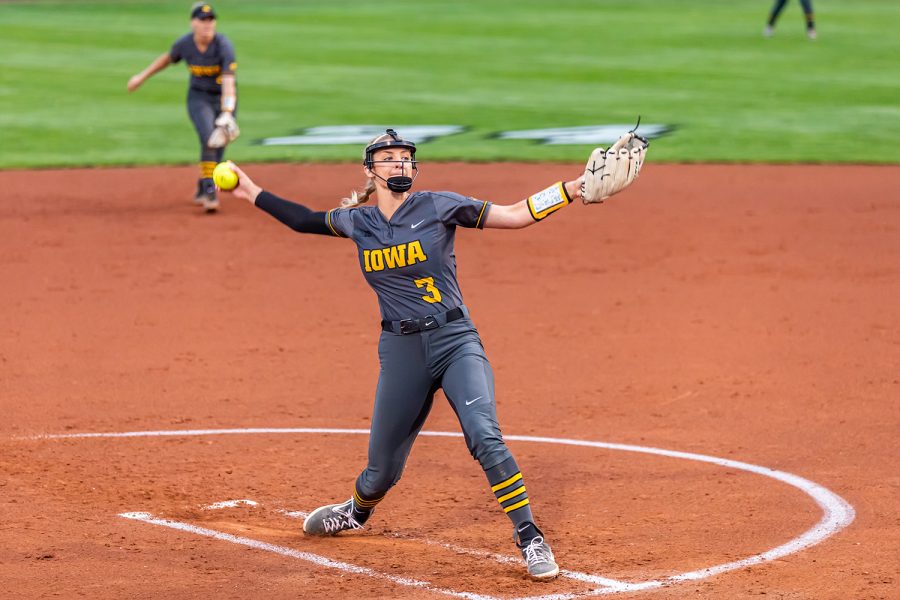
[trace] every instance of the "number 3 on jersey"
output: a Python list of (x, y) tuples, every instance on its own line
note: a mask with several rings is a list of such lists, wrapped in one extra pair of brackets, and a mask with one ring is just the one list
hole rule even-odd
[(414, 280), (417, 287), (422, 288), (424, 287), (426, 292), (427, 292), (431, 295), (421, 297), (422, 299), (429, 303), (436, 303), (441, 301), (442, 297), (439, 290), (435, 287), (433, 276)]

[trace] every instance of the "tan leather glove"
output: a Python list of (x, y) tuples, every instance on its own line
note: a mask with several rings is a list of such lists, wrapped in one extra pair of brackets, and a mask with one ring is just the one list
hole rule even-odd
[(215, 128), (207, 141), (207, 146), (214, 148), (220, 148), (235, 140), (239, 136), (240, 131), (236, 121), (232, 113), (227, 111), (221, 113), (217, 118), (215, 122)]
[(582, 190), (582, 199), (585, 204), (598, 203), (628, 187), (637, 177), (643, 164), (649, 144), (647, 140), (632, 131), (622, 135), (607, 151), (601, 147), (594, 149), (586, 165)]

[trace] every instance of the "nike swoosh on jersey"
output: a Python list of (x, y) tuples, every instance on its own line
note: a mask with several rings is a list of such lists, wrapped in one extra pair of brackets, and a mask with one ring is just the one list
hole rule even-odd
[(479, 400), (484, 397), (482, 396), (480, 396), (470, 401), (467, 401), (465, 402), (466, 406), (470, 405)]
[(424, 222), (424, 219), (412, 225), (411, 226), (412, 230), (416, 228)]

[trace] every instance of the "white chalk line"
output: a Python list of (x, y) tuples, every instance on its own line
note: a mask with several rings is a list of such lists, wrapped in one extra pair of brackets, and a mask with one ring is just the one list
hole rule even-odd
[[(62, 434), (45, 434), (21, 437), (17, 439), (60, 439), (83, 438), (121, 438), (144, 437), (175, 437), (184, 436), (188, 437), (214, 435), (242, 434), (269, 434), (302, 433), (325, 434), (331, 433), (338, 434), (369, 434), (370, 430), (366, 429), (309, 428), (233, 428), (229, 429), (199, 429), (121, 432), (80, 433)], [(430, 432), (421, 432), (421, 435), (428, 435)], [(451, 431), (447, 435), (453, 435)]]
[[(823, 512), (823, 516), (817, 524), (799, 536), (771, 550), (742, 559), (660, 579), (631, 584), (621, 584), (631, 589), (619, 590), (617, 586), (590, 591), (587, 595), (597, 595), (623, 591), (651, 588), (686, 581), (697, 580), (784, 557), (821, 542), (849, 525), (856, 516), (853, 507), (839, 496), (822, 486), (793, 474), (748, 463), (699, 454), (632, 445), (548, 437), (505, 435), (506, 440), (588, 447), (656, 455), (708, 463), (753, 473), (779, 480), (804, 492), (814, 500)], [(30, 439), (108, 438), (245, 434), (274, 434), (297, 433), (328, 434), (369, 434), (367, 429), (309, 428), (249, 428), (245, 429), (210, 429), (58, 434), (31, 436)], [(564, 600), (586, 595), (583, 593), (540, 596), (527, 600)], [(437, 437), (462, 437), (462, 433), (450, 432), (422, 431), (419, 435)]]
[[(117, 515), (124, 518), (165, 527), (256, 549), (308, 562), (319, 566), (390, 581), (399, 585), (424, 589), (446, 595), (474, 600), (563, 600), (581, 597), (645, 589), (659, 586), (655, 583), (630, 584), (605, 580), (616, 585), (605, 585), (598, 589), (562, 594), (555, 594), (522, 598), (512, 598), (506, 599), (469, 592), (458, 591), (436, 586), (426, 581), (392, 575), (369, 568), (327, 558), (323, 556), (257, 540), (169, 519), (160, 518), (146, 512), (128, 512)], [(490, 555), (490, 553), (476, 551), (472, 553)], [(521, 563), (521, 559), (511, 562)], [(496, 555), (503, 559), (508, 558)]]
[(392, 575), (372, 569), (334, 560), (318, 555), (241, 536), (226, 533), (173, 520), (158, 518), (147, 512), (128, 512), (119, 514), (120, 517), (169, 528), (236, 544), (308, 562), (318, 566), (390, 581), (403, 586), (421, 588), (446, 595), (474, 600), (501, 600), (493, 597), (465, 592), (459, 592), (435, 586), (426, 581)]
[[(396, 532), (387, 532), (381, 535), (393, 538), (407, 540), (428, 545), (440, 547), (455, 553), (490, 559), (501, 564), (509, 564), (522, 565), (522, 556), (515, 556), (503, 555), (487, 551), (469, 548), (449, 543)], [(591, 583), (618, 589), (641, 584), (634, 584), (590, 574), (560, 569), (560, 576), (587, 583)], [(305, 519), (309, 513), (304, 511), (279, 509), (274, 511), (290, 518)]]
[(289, 511), (285, 509), (281, 509), (274, 511), (284, 515), (291, 518), (301, 519), (305, 519), (309, 513), (302, 511)]
[(236, 500), (220, 501), (201, 507), (202, 510), (214, 510), (226, 508), (234, 508), (242, 505), (251, 506), (259, 506), (256, 501), (245, 499), (238, 499)]

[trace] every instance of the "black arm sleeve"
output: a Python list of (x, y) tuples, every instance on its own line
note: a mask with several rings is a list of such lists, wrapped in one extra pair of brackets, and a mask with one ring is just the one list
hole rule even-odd
[(262, 191), (256, 198), (256, 206), (263, 210), (293, 230), (299, 232), (335, 236), (326, 223), (326, 212), (315, 212), (304, 206), (281, 198), (267, 191)]

